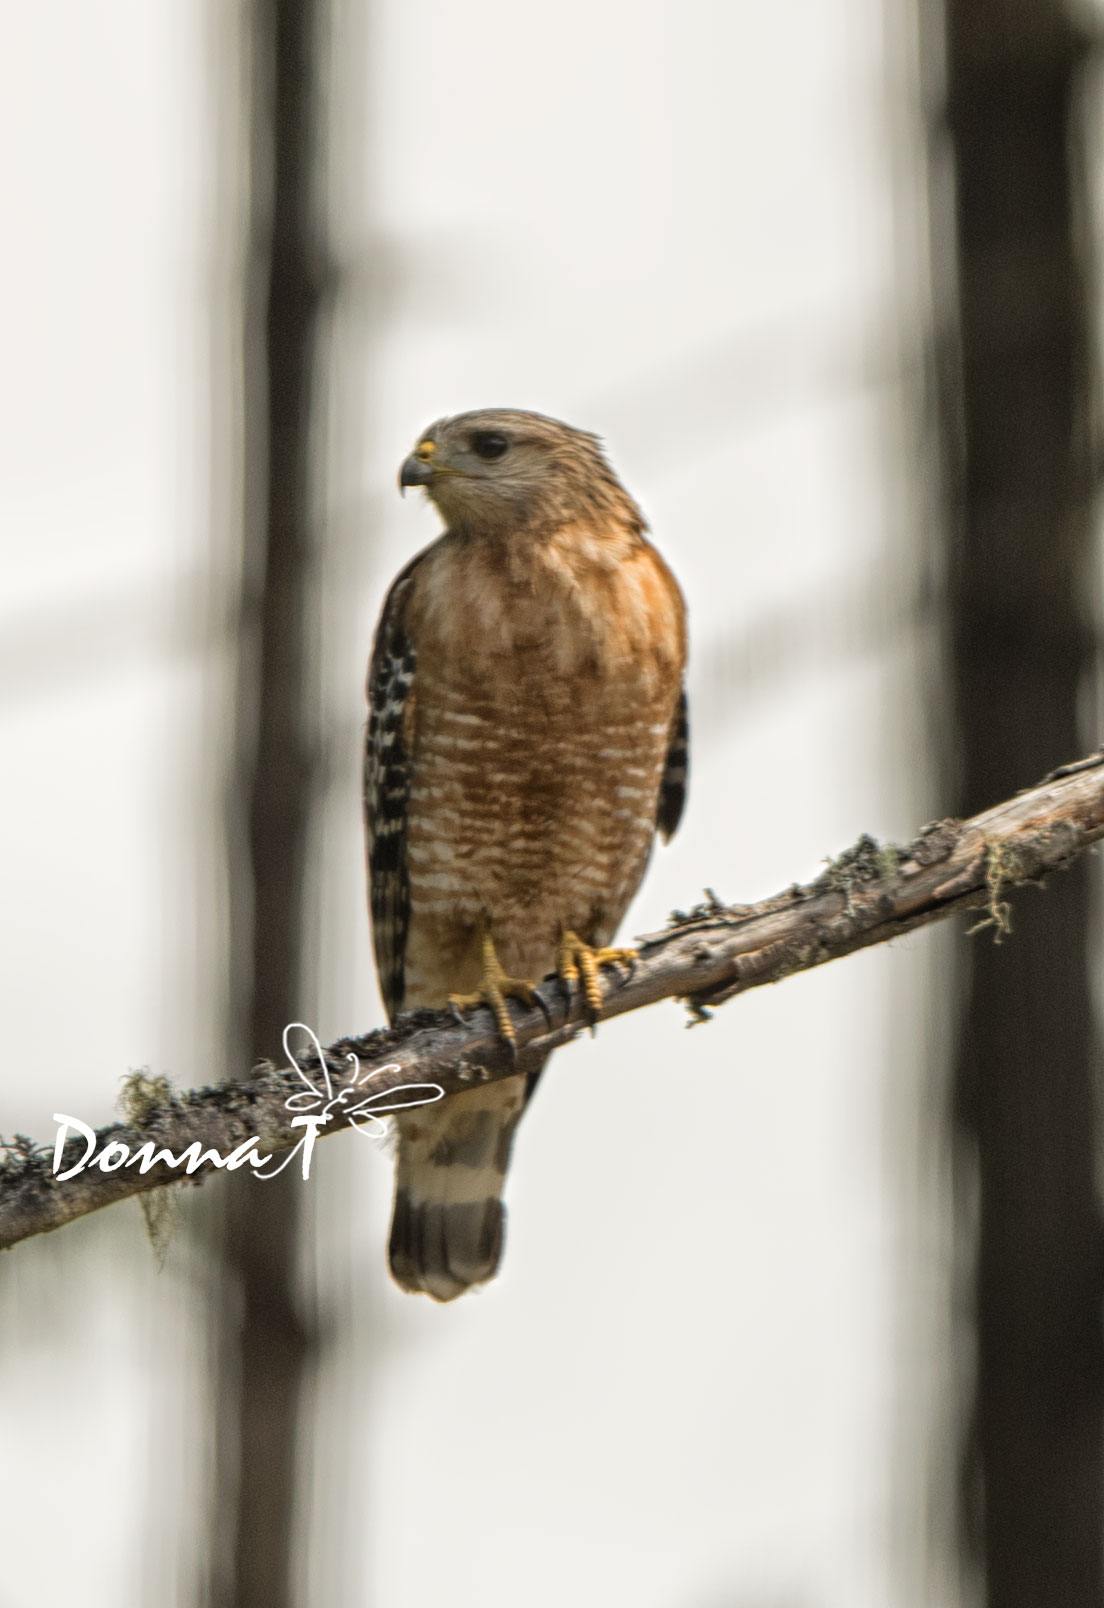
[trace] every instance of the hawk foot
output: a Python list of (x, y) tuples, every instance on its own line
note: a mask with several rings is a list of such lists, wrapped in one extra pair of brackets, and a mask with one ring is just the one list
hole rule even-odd
[(600, 1009), (602, 994), (598, 968), (608, 965), (625, 965), (631, 974), (639, 953), (631, 948), (592, 947), (586, 944), (573, 932), (565, 932), (560, 940), (557, 963), (557, 972), (563, 984), (570, 1011), (581, 978), (583, 995), (593, 1031)]
[(516, 1036), (506, 1002), (507, 998), (516, 998), (528, 1005), (535, 1005), (540, 1008), (550, 1025), (548, 1009), (532, 981), (510, 977), (501, 966), (489, 933), (484, 933), (482, 941), (483, 972), (478, 988), (471, 993), (449, 995), (448, 1005), (455, 1015), (484, 1004), (490, 1007), (501, 1035), (511, 1046), (515, 1045)]

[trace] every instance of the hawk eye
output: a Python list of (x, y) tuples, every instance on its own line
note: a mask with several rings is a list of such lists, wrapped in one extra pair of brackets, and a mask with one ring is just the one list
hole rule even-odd
[(472, 437), (472, 447), (475, 453), (482, 459), (486, 461), (493, 461), (502, 458), (508, 449), (509, 443), (505, 436), (496, 432), (479, 432)]

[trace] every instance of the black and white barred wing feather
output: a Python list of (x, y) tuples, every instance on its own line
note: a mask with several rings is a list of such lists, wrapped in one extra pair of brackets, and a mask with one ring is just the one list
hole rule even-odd
[(374, 641), (367, 686), (369, 710), (365, 750), (364, 793), (370, 902), (377, 969), (385, 1006), (392, 1021), (402, 1006), (405, 992), (405, 955), (410, 916), (410, 895), (406, 851), (407, 827), (412, 764), (412, 744), (417, 654), (404, 629), (404, 612), (413, 584), (414, 572), (423, 555), (418, 555), (397, 577), (384, 602)]
[(689, 726), (687, 693), (683, 685), (672, 725), (670, 741), (657, 806), (656, 828), (665, 841), (669, 841), (676, 831), (681, 819), (686, 797), (689, 763)]

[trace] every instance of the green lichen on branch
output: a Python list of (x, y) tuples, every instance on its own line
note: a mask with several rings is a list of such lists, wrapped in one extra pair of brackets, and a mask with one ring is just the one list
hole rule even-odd
[(890, 879), (895, 875), (906, 855), (904, 850), (893, 844), (881, 844), (870, 835), (863, 833), (854, 844), (839, 855), (826, 861), (826, 868), (811, 886), (811, 893), (816, 894), (832, 891), (841, 893), (845, 897), (847, 914), (854, 914), (854, 893), (857, 888)]
[(988, 892), (987, 915), (967, 930), (970, 936), (982, 931), (992, 929), (995, 943), (1000, 944), (1005, 935), (1011, 934), (1011, 904), (1001, 898), (1003, 890), (1031, 874), (1029, 858), (1018, 849), (1004, 841), (994, 841), (986, 844), (986, 884)]
[[(123, 1079), (118, 1104), (122, 1116), (139, 1131), (144, 1130), (155, 1113), (171, 1110), (174, 1104), (173, 1089), (165, 1076), (150, 1076), (147, 1068), (131, 1072)], [(159, 1270), (163, 1269), (169, 1247), (180, 1218), (178, 1194), (172, 1185), (166, 1185), (138, 1195), (138, 1202), (142, 1212), (148, 1241)]]
[(131, 1070), (121, 1081), (122, 1085), (118, 1103), (121, 1114), (137, 1128), (144, 1128), (154, 1113), (173, 1104), (173, 1091), (169, 1080), (163, 1076), (151, 1077), (147, 1069)]
[(23, 1134), (17, 1132), (9, 1142), (0, 1135), (0, 1172), (9, 1169), (13, 1172), (25, 1170), (39, 1165), (44, 1157), (49, 1154), (49, 1147), (37, 1144), (34, 1140)]

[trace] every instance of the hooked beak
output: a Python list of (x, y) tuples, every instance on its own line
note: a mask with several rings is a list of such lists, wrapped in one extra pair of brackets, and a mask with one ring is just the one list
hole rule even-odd
[(432, 463), (412, 454), (404, 460), (400, 470), (399, 483), (400, 495), (409, 487), (423, 487), (429, 484), (435, 472)]

